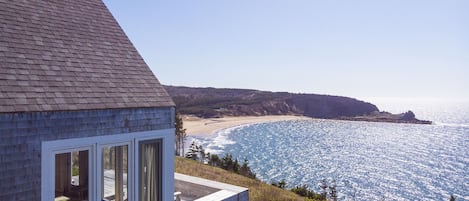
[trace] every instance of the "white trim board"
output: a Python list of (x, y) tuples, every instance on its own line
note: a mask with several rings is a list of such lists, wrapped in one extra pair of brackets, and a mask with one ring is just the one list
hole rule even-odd
[[(223, 200), (249, 190), (248, 188), (241, 187), (229, 184), (219, 182), (191, 176), (178, 173), (174, 173), (174, 177), (176, 181), (177, 180), (195, 184), (212, 188), (220, 190), (216, 192), (197, 199), (195, 200), (198, 201), (204, 201)], [(184, 192), (181, 193), (184, 194)]]
[(162, 185), (163, 200), (169, 200), (173, 199), (174, 183), (174, 150), (174, 129), (164, 129), (159, 130), (100, 136), (80, 138), (67, 139), (41, 142), (41, 201), (49, 201), (54, 199), (55, 177), (55, 154), (64, 153), (74, 151), (89, 150), (89, 190), (89, 201), (99, 201), (101, 196), (100, 180), (101, 172), (100, 172), (102, 155), (100, 156), (102, 148), (108, 146), (129, 145), (128, 151), (129, 157), (129, 188), (129, 200), (138, 200), (138, 180), (135, 178), (138, 178), (138, 144), (141, 141), (157, 139), (161, 139), (163, 148), (161, 154), (163, 163), (162, 166)]

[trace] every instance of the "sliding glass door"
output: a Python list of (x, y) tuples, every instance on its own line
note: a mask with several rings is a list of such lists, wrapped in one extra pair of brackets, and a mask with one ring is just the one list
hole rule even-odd
[(102, 150), (102, 189), (102, 194), (101, 196), (102, 200), (111, 201), (123, 201), (127, 200), (128, 196), (128, 145), (122, 145), (120, 146), (116, 146), (104, 147)]
[(159, 201), (163, 199), (161, 197), (162, 193), (162, 172), (161, 157), (162, 155), (161, 140), (150, 140), (148, 141), (141, 141), (139, 145), (139, 195), (140, 201)]
[(59, 200), (61, 199), (68, 200), (87, 200), (89, 196), (89, 150), (84, 150), (82, 151), (74, 151), (56, 154), (55, 155), (55, 193), (54, 197)]
[[(172, 166), (174, 162), (171, 157), (170, 149), (164, 153), (164, 143), (173, 143), (173, 129), (167, 129), (162, 131), (140, 132), (127, 134), (68, 139), (42, 142), (41, 161), (41, 201), (61, 200), (76, 201), (154, 201), (171, 200), (173, 188), (173, 171)], [(169, 157), (165, 163), (162, 156), (166, 153), (165, 157)], [(164, 169), (168, 173), (163, 175)]]

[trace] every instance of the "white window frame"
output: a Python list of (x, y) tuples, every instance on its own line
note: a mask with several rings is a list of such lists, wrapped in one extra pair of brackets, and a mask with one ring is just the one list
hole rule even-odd
[(174, 184), (174, 129), (164, 129), (159, 130), (100, 136), (49, 141), (43, 141), (41, 147), (41, 201), (49, 201), (54, 200), (55, 194), (55, 155), (66, 152), (89, 150), (89, 194), (88, 196), (90, 201), (101, 201), (102, 183), (101, 179), (102, 175), (102, 148), (110, 146), (128, 145), (128, 160), (129, 165), (128, 176), (128, 201), (138, 200), (138, 190), (139, 186), (138, 179), (138, 166), (139, 142), (150, 140), (161, 140), (162, 152), (161, 154), (162, 158), (162, 200), (173, 200)]
[(103, 181), (101, 178), (103, 177), (102, 166), (102, 152), (103, 148), (117, 146), (121, 146), (126, 145), (128, 146), (127, 150), (128, 152), (127, 154), (128, 158), (127, 167), (128, 165), (127, 181), (128, 183), (127, 190), (128, 196), (127, 194), (128, 199), (132, 198), (135, 192), (134, 191), (134, 184), (131, 179), (134, 174), (134, 170), (131, 166), (135, 160), (134, 159), (131, 155), (132, 153), (133, 155), (134, 150), (133, 148), (134, 144), (129, 141), (124, 141), (126, 142), (109, 143), (105, 144), (97, 144), (97, 159), (98, 161), (96, 165), (96, 172), (97, 172), (96, 176), (97, 180), (96, 185), (96, 192), (99, 198), (99, 200), (102, 200), (102, 191)]

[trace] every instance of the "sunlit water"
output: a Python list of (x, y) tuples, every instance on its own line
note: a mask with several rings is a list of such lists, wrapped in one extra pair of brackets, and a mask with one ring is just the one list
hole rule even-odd
[(446, 113), (439, 115), (448, 119), (427, 117), (438, 117), (435, 112), (420, 113), (414, 110), (417, 115), (422, 114), (426, 115), (424, 119), (437, 120), (435, 125), (422, 125), (321, 120), (284, 121), (273, 123), (265, 123), (242, 126), (221, 131), (211, 139), (198, 138), (208, 150), (219, 154), (230, 153), (240, 159), (248, 159), (251, 166), (259, 179), (267, 182), (278, 181), (285, 179), (289, 187), (305, 184), (319, 192), (318, 183), (325, 178), (336, 180), (339, 192), (340, 200), (417, 200), (448, 200), (451, 194), (455, 195), (458, 200), (469, 200), (469, 118), (469, 108), (463, 105), (454, 109), (448, 109)]

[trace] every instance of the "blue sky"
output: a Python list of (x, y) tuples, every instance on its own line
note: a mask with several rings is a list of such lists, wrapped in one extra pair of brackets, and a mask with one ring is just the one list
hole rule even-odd
[(357, 97), (390, 97), (456, 99), (469, 99), (469, 0), (390, 0), (386, 1), (366, 0), (319, 1), (309, 0), (172, 0), (130, 1), (104, 0), (106, 4), (162, 84), (186, 86), (260, 89), (261, 90), (327, 94)]

